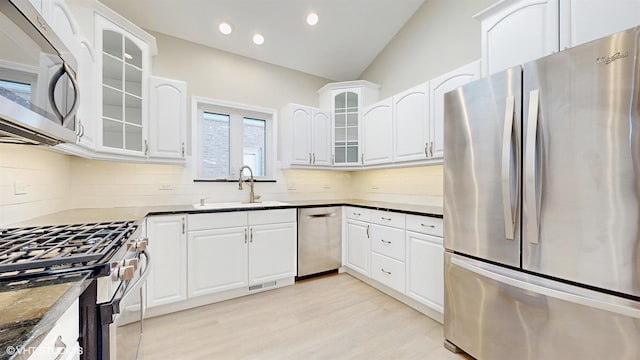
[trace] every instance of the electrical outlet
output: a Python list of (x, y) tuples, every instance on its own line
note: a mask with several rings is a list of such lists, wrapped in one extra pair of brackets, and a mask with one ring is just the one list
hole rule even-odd
[(295, 191), (296, 189), (296, 184), (294, 183), (288, 183), (287, 186), (287, 190), (291, 191)]
[(27, 194), (27, 184), (21, 181), (18, 181), (14, 182), (14, 194), (17, 195), (23, 195)]
[(174, 189), (174, 185), (170, 183), (163, 183), (159, 185), (159, 190), (172, 190)]

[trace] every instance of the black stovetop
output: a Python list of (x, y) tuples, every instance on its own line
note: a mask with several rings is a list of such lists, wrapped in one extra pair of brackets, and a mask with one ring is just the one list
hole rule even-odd
[(0, 229), (0, 280), (11, 279), (24, 279), (48, 275), (65, 273), (82, 270), (108, 270), (108, 260), (135, 231), (137, 226), (135, 221), (116, 221), (112, 222), (76, 224)]

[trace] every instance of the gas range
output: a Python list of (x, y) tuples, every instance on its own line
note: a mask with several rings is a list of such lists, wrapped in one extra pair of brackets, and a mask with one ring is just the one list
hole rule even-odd
[[(68, 277), (76, 274), (89, 272), (93, 280), (80, 297), (80, 333), (79, 344), (85, 350), (81, 359), (109, 359), (115, 336), (110, 336), (115, 330), (114, 322), (118, 319), (122, 302), (127, 298), (143, 295), (142, 286), (148, 274), (150, 260), (147, 248), (147, 239), (143, 237), (143, 228), (137, 221), (113, 221), (106, 222), (27, 227), (0, 229), (0, 289), (8, 290), (16, 284), (25, 287), (37, 286), (45, 280)], [(142, 301), (139, 313), (143, 314), (144, 306)]]
[(92, 270), (96, 277), (110, 274), (112, 258), (132, 236), (138, 227), (135, 221), (115, 221), (113, 222), (74, 224), (0, 229), (0, 281), (23, 280), (37, 277), (58, 275), (71, 272)]

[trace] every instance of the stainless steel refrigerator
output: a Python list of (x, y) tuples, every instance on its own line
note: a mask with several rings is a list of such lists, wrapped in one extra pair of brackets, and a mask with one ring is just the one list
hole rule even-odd
[(460, 349), (479, 359), (639, 359), (640, 352), (640, 28), (635, 28), (525, 64), (468, 84), (445, 95), (444, 221), (445, 267), (445, 343), (451, 350)]

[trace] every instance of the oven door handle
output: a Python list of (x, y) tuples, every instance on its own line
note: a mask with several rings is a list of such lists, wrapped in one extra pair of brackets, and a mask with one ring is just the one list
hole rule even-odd
[(113, 315), (120, 313), (120, 302), (125, 298), (140, 284), (145, 281), (149, 274), (151, 259), (148, 252), (145, 250), (140, 253), (140, 254), (145, 256), (146, 260), (146, 265), (144, 270), (141, 274), (139, 278), (132, 284), (130, 282), (126, 285), (126, 289), (122, 290), (122, 295), (115, 297), (108, 303), (99, 304), (99, 308), (101, 321), (101, 324), (105, 325), (113, 322)]

